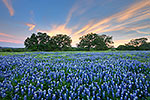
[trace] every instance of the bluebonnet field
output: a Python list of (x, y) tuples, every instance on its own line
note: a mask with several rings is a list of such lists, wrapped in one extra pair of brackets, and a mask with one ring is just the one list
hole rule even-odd
[(0, 56), (0, 99), (5, 100), (48, 100), (92, 100), (138, 100), (142, 100), (149, 99), (150, 95), (150, 52), (146, 51), (133, 51), (129, 52), (39, 52), (29, 53), (10, 55), (6, 55)]

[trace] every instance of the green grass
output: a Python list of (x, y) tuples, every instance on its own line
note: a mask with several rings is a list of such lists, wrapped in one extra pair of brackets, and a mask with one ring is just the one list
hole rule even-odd
[(21, 54), (28, 53), (26, 52), (0, 52), (0, 55), (3, 56), (12, 55)]

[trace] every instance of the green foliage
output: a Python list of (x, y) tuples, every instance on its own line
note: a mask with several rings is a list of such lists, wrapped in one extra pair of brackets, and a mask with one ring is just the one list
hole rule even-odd
[(70, 37), (66, 35), (60, 34), (57, 35), (52, 37), (52, 38), (45, 33), (37, 32), (39, 33), (35, 34), (33, 33), (29, 39), (29, 37), (25, 40), (24, 44), (26, 48), (32, 51), (49, 51), (56, 50), (54, 51), (61, 50), (69, 50), (67, 49), (71, 47), (71, 43), (72, 41)]
[(145, 43), (139, 46), (139, 50), (150, 50), (150, 41), (149, 43)]
[(72, 43), (71, 37), (67, 36), (68, 35), (59, 34), (57, 35), (52, 37), (52, 40), (54, 44), (54, 47), (53, 48), (57, 50), (68, 50), (71, 46), (71, 41)]
[(117, 48), (117, 50), (126, 50), (126, 46), (124, 45), (119, 45)]
[(108, 36), (104, 34), (102, 35), (99, 36), (103, 39), (103, 40), (108, 48), (112, 48), (111, 44), (115, 43), (112, 41), (112, 36)]
[(89, 51), (92, 50), (107, 50), (108, 49), (110, 45), (108, 45), (114, 43), (112, 41), (112, 37), (105, 35), (99, 35), (95, 33), (90, 33), (86, 35), (85, 35), (81, 37), (80, 36), (80, 41), (78, 45), (77, 44), (78, 48), (84, 48), (84, 49)]
[[(36, 51), (85, 51), (106, 50), (111, 49), (113, 51), (115, 50), (113, 46), (111, 45), (115, 42), (112, 41), (112, 36), (108, 36), (104, 34), (103, 35), (99, 35), (95, 33), (91, 33), (84, 35), (78, 39), (81, 41), (77, 44), (77, 47), (71, 47), (71, 41), (72, 43), (71, 37), (66, 35), (60, 34), (51, 37), (49, 36), (45, 33), (37, 32), (39, 33), (35, 34), (34, 33), (24, 41), (24, 44), (26, 48), (25, 50)], [(137, 39), (133, 39), (129, 41), (130, 42), (124, 45), (120, 45), (115, 49), (118, 50), (150, 50), (150, 43), (146, 42), (149, 39), (145, 38), (141, 38)], [(9, 52), (14, 51), (11, 49), (6, 49), (5, 51)], [(0, 51), (3, 51), (1, 48)]]
[(117, 48), (117, 50), (150, 50), (150, 43), (146, 42), (148, 39), (146, 38), (140, 38), (138, 39), (134, 39), (130, 40), (130, 42), (124, 45), (119, 45)]
[(33, 51), (37, 50), (38, 41), (37, 38), (36, 34), (33, 33), (30, 38), (28, 36), (27, 38), (24, 42), (24, 44), (27, 49), (31, 49)]
[(145, 44), (148, 39), (146, 38), (138, 38), (140, 39), (135, 39), (129, 40), (131, 41), (127, 44), (125, 45), (137, 47), (141, 45)]
[(51, 36), (49, 36), (45, 33), (37, 32), (39, 33), (35, 34), (33, 33), (30, 38), (28, 37), (24, 42), (24, 44), (26, 48), (31, 50), (32, 51), (47, 51), (52, 50), (52, 41), (50, 37)]
[(23, 52), (27, 50), (24, 48), (0, 48), (0, 52)]
[(50, 36), (49, 36), (45, 33), (38, 32), (36, 37), (37, 37), (38, 44), (37, 45), (37, 49), (40, 51), (44, 51), (42, 50), (47, 51), (52, 50), (52, 46), (53, 44), (51, 39)]

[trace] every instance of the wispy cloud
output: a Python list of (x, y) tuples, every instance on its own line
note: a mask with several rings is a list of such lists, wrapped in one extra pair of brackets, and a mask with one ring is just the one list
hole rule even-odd
[[(135, 22), (140, 21), (146, 19), (150, 19), (150, 1), (148, 0), (143, 0), (141, 1), (136, 3), (130, 6), (125, 10), (111, 16), (99, 21), (99, 22), (96, 23), (91, 26), (93, 27), (90, 27), (82, 33), (85, 34), (91, 32), (99, 32), (97, 33), (109, 32), (118, 30), (122, 30), (123, 28), (121, 27), (127, 26), (125, 25), (131, 24)], [(81, 30), (85, 28), (85, 26), (81, 29), (79, 30)], [(87, 26), (90, 24), (88, 23), (86, 26)], [(102, 27), (107, 26), (104, 28)]]
[(2, 36), (13, 38), (15, 36), (11, 35), (4, 33), (0, 33), (1, 37)]
[(0, 39), (0, 42), (6, 42), (11, 43), (22, 44), (24, 42), (21, 41), (9, 39), (5, 40), (6, 39)]
[(72, 16), (74, 12), (78, 9), (78, 5), (74, 5), (69, 12), (66, 20), (65, 25), (67, 25), (71, 19)]
[(23, 44), (23, 40), (19, 37), (16, 37), (16, 36), (4, 33), (0, 33), (0, 42), (6, 42), (10, 43)]
[(77, 32), (73, 33), (75, 35), (83, 32), (87, 30), (91, 27), (92, 27), (92, 25), (93, 21), (90, 21), (89, 23), (79, 30)]
[(14, 35), (12, 35), (4, 33), (0, 33), (0, 42), (6, 42), (19, 44), (23, 44), (23, 41), (18, 40)]
[(11, 0), (2, 0), (4, 4), (5, 4), (9, 11), (11, 17), (12, 16), (14, 15), (14, 10), (12, 6)]
[(70, 28), (66, 28), (65, 25), (52, 25), (52, 28), (49, 30), (42, 30), (38, 29), (37, 32), (45, 32), (49, 34), (47, 35), (53, 36), (57, 34), (65, 34), (70, 35), (72, 33), (72, 29)]
[(118, 19), (116, 19), (120, 22), (125, 21), (130, 18), (131, 18), (140, 14), (142, 14), (142, 11), (143, 13), (146, 9), (146, 11), (149, 10), (150, 10), (150, 8), (146, 8), (144, 7), (149, 7), (150, 5), (150, 1), (148, 0), (141, 0), (141, 2), (138, 2), (132, 5), (127, 9), (117, 14), (118, 15)]
[(36, 25), (35, 24), (31, 24), (27, 23), (26, 25), (29, 27), (29, 31), (30, 31), (34, 29)]
[(92, 7), (92, 5), (94, 1), (95, 0), (80, 0), (74, 4), (70, 10), (67, 17), (64, 25), (66, 26), (71, 20), (71, 19), (74, 13), (75, 16), (81, 15), (85, 12), (91, 7)]

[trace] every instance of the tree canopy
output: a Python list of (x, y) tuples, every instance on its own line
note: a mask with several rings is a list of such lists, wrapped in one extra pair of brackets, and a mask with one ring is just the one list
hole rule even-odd
[(150, 42), (146, 42), (148, 43), (145, 43), (139, 46), (139, 50), (150, 50)]
[(66, 35), (60, 34), (57, 35), (52, 37), (52, 39), (54, 43), (54, 48), (60, 50), (65, 50), (69, 48), (70, 46), (71, 48), (71, 41), (72, 43), (71, 37), (70, 37)]
[(131, 41), (127, 44), (126, 45), (137, 47), (141, 45), (145, 44), (148, 39), (146, 38), (137, 38), (139, 39), (135, 39), (129, 40)]
[(149, 39), (145, 38), (137, 38), (139, 39), (134, 39), (130, 40), (127, 44), (123, 45), (119, 45), (117, 48), (117, 50), (150, 50), (150, 43), (146, 41)]
[(104, 50), (108, 49), (110, 45), (108, 45), (113, 43), (112, 38), (111, 36), (103, 35), (99, 35), (95, 33), (90, 33), (88, 34), (83, 36), (79, 38), (80, 40), (79, 44), (77, 46), (80, 48), (84, 48), (88, 50), (94, 49), (95, 50)]
[(112, 39), (112, 36), (108, 36), (104, 34), (99, 36), (103, 39), (103, 40), (108, 48), (111, 48), (113, 43), (114, 43)]
[[(60, 50), (58, 51), (65, 50), (86, 50), (90, 51), (91, 50), (107, 50), (111, 48), (111, 51), (113, 46), (112, 44), (114, 43), (112, 39), (112, 36), (109, 36), (104, 34), (100, 35), (95, 33), (89, 33), (80, 37), (79, 40), (80, 40), (78, 44), (77, 43), (77, 47), (73, 47), (71, 46), (72, 40), (70, 36), (62, 34), (58, 34), (55, 36), (50, 37), (50, 36), (45, 33), (38, 32), (37, 34), (33, 33), (29, 38), (28, 36), (24, 42), (25, 48), (26, 46), (25, 50), (40, 51), (49, 51)], [(115, 49), (120, 50), (150, 50), (150, 42), (147, 42), (148, 39), (146, 38), (139, 38), (135, 39), (131, 39), (128, 43), (123, 45), (120, 45)]]
[(25, 47), (28, 49), (34, 50), (32, 51), (39, 49), (37, 48), (38, 44), (37, 36), (34, 32), (31, 36), (32, 37), (27, 37), (27, 38), (24, 42)]
[(64, 50), (70, 47), (71, 47), (71, 41), (72, 43), (71, 37), (67, 36), (68, 35), (59, 34), (55, 36), (51, 37), (45, 33), (38, 32), (37, 34), (34, 33), (30, 36), (32, 37), (27, 37), (27, 38), (24, 42), (24, 44), (26, 48), (31, 50), (34, 51), (43, 51), (58, 50)]
[(30, 38), (29, 36), (25, 41), (24, 43), (26, 48), (34, 51), (38, 50), (43, 51), (41, 50), (45, 51), (52, 50), (52, 41), (50, 37), (51, 36), (49, 36), (45, 33), (38, 32), (37, 34), (33, 33)]

